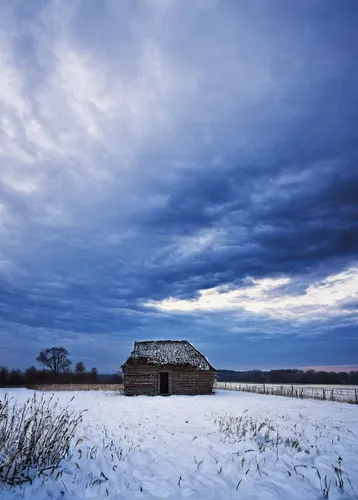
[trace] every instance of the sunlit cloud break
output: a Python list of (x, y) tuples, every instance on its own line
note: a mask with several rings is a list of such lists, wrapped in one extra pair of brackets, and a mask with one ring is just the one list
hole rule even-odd
[(176, 299), (172, 297), (161, 301), (149, 301), (144, 305), (168, 312), (186, 312), (203, 311), (212, 312), (241, 310), (254, 314), (265, 315), (286, 320), (296, 320), (300, 321), (316, 319), (323, 320), (336, 315), (354, 315), (358, 313), (358, 267), (353, 267), (343, 272), (329, 276), (324, 279), (313, 283), (307, 286), (303, 293), (293, 293), (286, 290), (285, 285), (294, 285), (293, 279), (286, 277), (267, 279), (252, 279), (248, 285), (234, 290), (221, 286), (199, 291), (198, 297), (190, 300)]

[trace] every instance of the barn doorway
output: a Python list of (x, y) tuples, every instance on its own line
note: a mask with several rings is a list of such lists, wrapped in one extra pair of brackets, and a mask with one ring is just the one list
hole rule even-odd
[(160, 395), (168, 395), (169, 393), (169, 373), (167, 372), (160, 372)]

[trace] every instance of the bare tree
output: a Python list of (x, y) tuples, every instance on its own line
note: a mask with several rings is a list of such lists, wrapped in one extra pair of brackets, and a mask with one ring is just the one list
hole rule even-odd
[(71, 365), (71, 361), (68, 357), (68, 352), (66, 348), (60, 347), (53, 347), (51, 348), (47, 348), (42, 350), (36, 360), (39, 364), (46, 368), (50, 369), (56, 377), (59, 373), (68, 371)]
[(81, 361), (80, 361), (76, 363), (75, 367), (75, 371), (77, 375), (81, 375), (85, 373), (86, 369), (84, 363)]

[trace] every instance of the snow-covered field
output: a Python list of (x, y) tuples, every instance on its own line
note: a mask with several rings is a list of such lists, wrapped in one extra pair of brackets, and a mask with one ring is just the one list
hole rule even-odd
[[(40, 478), (22, 488), (0, 491), (0, 500), (22, 498), (30, 500), (57, 499), (128, 499), (165, 498), (171, 499), (194, 498), (210, 500), (224, 499), (299, 500), (327, 498), (344, 500), (358, 498), (358, 406), (326, 401), (304, 400), (239, 392), (218, 391), (212, 396), (134, 397), (130, 398), (111, 392), (59, 392), (56, 396), (64, 406), (75, 396), (71, 406), (80, 410), (88, 409), (76, 437), (77, 445), (62, 474), (57, 477)], [(6, 390), (13, 397), (21, 402), (28, 398), (32, 392), (24, 389)], [(0, 401), (6, 391), (0, 390)]]

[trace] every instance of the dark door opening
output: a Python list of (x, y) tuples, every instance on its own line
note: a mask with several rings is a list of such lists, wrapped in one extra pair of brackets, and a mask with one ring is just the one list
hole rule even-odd
[(167, 372), (160, 372), (160, 395), (169, 394), (169, 373)]

